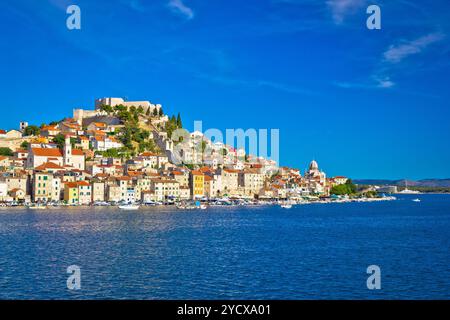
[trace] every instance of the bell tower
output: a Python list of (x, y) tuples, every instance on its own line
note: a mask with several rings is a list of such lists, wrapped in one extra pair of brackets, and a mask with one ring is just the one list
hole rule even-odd
[(64, 165), (72, 165), (72, 148), (71, 144), (70, 137), (68, 134), (65, 138), (65, 142), (63, 151), (64, 153), (63, 157), (64, 159)]

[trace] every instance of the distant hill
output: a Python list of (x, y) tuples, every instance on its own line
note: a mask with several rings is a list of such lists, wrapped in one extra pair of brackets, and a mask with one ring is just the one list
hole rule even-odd
[[(424, 179), (416, 181), (411, 180), (407, 180), (407, 185), (417, 187), (450, 187), (450, 178), (448, 179)], [(382, 185), (401, 186), (405, 186), (405, 180), (397, 180), (375, 179), (357, 179), (352, 181), (356, 184), (371, 185)]]

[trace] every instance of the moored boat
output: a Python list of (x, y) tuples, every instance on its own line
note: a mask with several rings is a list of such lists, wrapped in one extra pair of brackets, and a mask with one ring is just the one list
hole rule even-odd
[(140, 206), (138, 205), (126, 204), (128, 205), (123, 205), (119, 206), (119, 209), (124, 210), (139, 210)]

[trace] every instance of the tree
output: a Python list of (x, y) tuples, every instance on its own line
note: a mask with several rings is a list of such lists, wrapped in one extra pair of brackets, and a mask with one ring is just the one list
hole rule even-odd
[(177, 127), (180, 128), (182, 128), (182, 122), (180, 113), (178, 113), (176, 123), (177, 123)]
[(162, 107), (159, 109), (159, 116), (162, 117), (164, 115)]
[(107, 113), (108, 114), (110, 114), (114, 112), (113, 107), (109, 105), (102, 105), (98, 108), (101, 108), (99, 109)]
[(150, 116), (150, 108), (148, 108), (146, 114), (146, 116)]
[(21, 143), (20, 147), (23, 149), (28, 149), (29, 145), (30, 145), (29, 142), (25, 141)]
[(5, 147), (1, 147), (0, 150), (0, 156), (12, 156), (14, 155), (12, 150), (9, 148)]
[(63, 149), (65, 144), (65, 137), (64, 135), (60, 133), (54, 137), (52, 141), (57, 145), (59, 149)]
[(353, 184), (351, 180), (352, 179), (348, 179), (346, 183), (334, 186), (331, 190), (331, 194), (338, 195), (348, 195), (355, 194), (356, 192), (356, 185)]
[(153, 111), (153, 115), (154, 117), (158, 116), (158, 112), (157, 108), (154, 108)]
[(72, 148), (75, 148), (75, 144), (78, 142), (77, 139), (78, 138), (70, 138), (70, 141)]
[(118, 105), (117, 106), (116, 104), (115, 109), (120, 112), (121, 111), (126, 111), (128, 110), (127, 107), (121, 104)]
[(347, 185), (347, 187), (351, 194), (357, 193), (356, 192), (357, 188), (355, 184), (353, 183), (351, 179), (348, 179), (345, 184)]
[(31, 126), (26, 127), (24, 131), (24, 135), (27, 136), (36, 136), (40, 134), (40, 128), (34, 125), (29, 125)]
[(145, 151), (148, 151), (155, 152), (155, 145), (153, 141), (151, 140), (147, 141), (144, 141), (140, 143), (139, 144), (139, 152), (141, 153)]

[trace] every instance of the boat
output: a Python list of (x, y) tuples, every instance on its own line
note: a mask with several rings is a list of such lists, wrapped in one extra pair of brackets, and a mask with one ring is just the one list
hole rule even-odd
[(286, 209), (291, 209), (292, 208), (292, 204), (283, 204), (282, 203), (281, 208)]
[(407, 180), (405, 180), (405, 189), (397, 193), (402, 194), (420, 194), (420, 192), (415, 190), (412, 190), (408, 189), (407, 182)]
[(176, 205), (177, 209), (184, 210), (193, 210), (198, 209), (198, 207), (191, 205), (177, 205), (177, 207)]
[(421, 202), (421, 200), (417, 198), (412, 200), (414, 202)]
[(47, 206), (39, 205), (34, 205), (26, 207), (31, 210), (43, 210), (47, 209)]
[(93, 206), (107, 206), (111, 205), (107, 202), (97, 201), (98, 202), (94, 202)]
[(202, 206), (201, 204), (199, 208), (202, 210), (206, 210), (207, 208), (207, 206), (202, 204)]
[(138, 205), (126, 204), (128, 205), (123, 205), (119, 206), (119, 209), (124, 210), (139, 210), (140, 206)]

